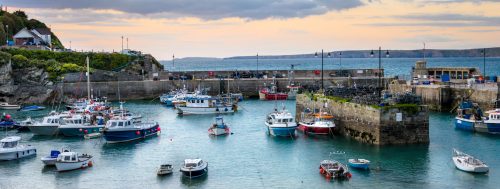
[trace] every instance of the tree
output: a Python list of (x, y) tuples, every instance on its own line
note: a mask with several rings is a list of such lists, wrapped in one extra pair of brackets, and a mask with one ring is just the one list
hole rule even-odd
[(28, 17), (24, 11), (18, 10), (13, 13), (13, 14), (19, 17), (26, 19), (28, 19)]

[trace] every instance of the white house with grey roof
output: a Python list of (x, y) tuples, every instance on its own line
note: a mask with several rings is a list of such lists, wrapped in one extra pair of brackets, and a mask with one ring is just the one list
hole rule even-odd
[(44, 46), (50, 49), (51, 45), (51, 34), (50, 29), (46, 28), (37, 28), (29, 30), (30, 29), (24, 28), (18, 32), (13, 36), (15, 46)]

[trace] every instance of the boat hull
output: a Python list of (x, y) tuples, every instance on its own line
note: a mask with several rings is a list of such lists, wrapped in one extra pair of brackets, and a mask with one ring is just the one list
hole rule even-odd
[(210, 108), (210, 107), (205, 108), (193, 107), (177, 107), (178, 113), (179, 114), (217, 114), (230, 113), (234, 113), (236, 109), (235, 108), (226, 106), (227, 107), (217, 107), (219, 108), (214, 107)]
[(288, 96), (288, 94), (284, 94), (280, 93), (271, 94), (267, 93), (269, 94), (265, 94), (265, 99), (268, 100), (287, 100)]
[(132, 141), (146, 138), (159, 135), (160, 133), (159, 125), (155, 125), (155, 126), (148, 128), (143, 129), (135, 128), (131, 128), (127, 130), (116, 130), (118, 131), (111, 130), (107, 130), (105, 129), (103, 133), (104, 135), (105, 140), (109, 143), (116, 143)]
[(469, 131), (474, 131), (474, 127), (477, 122), (477, 121), (470, 120), (461, 118), (455, 118), (455, 128), (462, 130)]
[(269, 132), (272, 136), (285, 137), (295, 136), (295, 131), (297, 127), (298, 126), (286, 127), (269, 127), (268, 125), (268, 130)]
[(460, 158), (454, 157), (453, 156), (453, 161), (457, 169), (467, 172), (474, 173), (485, 173), (489, 172), (489, 167), (485, 166), (471, 166), (467, 164), (464, 163), (462, 159), (461, 161)]
[(36, 155), (36, 150), (34, 147), (30, 147), (30, 148), (5, 151), (4, 150), (0, 151), (0, 161), (5, 161), (19, 159), (27, 157)]
[(353, 168), (360, 169), (369, 169), (369, 164), (357, 163), (353, 163), (349, 162), (348, 165)]
[(317, 127), (309, 126), (305, 124), (299, 124), (298, 130), (307, 134), (324, 135), (332, 134), (334, 129), (334, 127)]
[(104, 127), (103, 125), (99, 126), (89, 126), (71, 127), (59, 127), (59, 132), (68, 137), (81, 137), (85, 135), (85, 134), (89, 134), (102, 132), (102, 131)]
[(61, 172), (64, 171), (69, 171), (84, 168), (92, 166), (92, 158), (88, 158), (88, 159), (82, 161), (76, 162), (56, 162), (55, 164), (57, 171)]
[(28, 126), (29, 130), (35, 135), (42, 135), (51, 136), (59, 134), (59, 126)]
[(489, 123), (485, 121), (486, 122), (485, 124), (487, 128), (487, 131), (490, 133), (495, 134), (499, 134), (500, 132), (500, 123)]
[(204, 169), (194, 170), (185, 170), (181, 169), (182, 174), (184, 177), (191, 178), (199, 177), (204, 175), (208, 173), (208, 164), (207, 167), (203, 168)]
[(50, 157), (42, 157), (41, 160), (46, 166), (55, 166), (56, 162), (56, 159), (58, 158), (53, 158), (49, 156)]
[(211, 128), (208, 130), (209, 134), (217, 136), (222, 135), (226, 135), (230, 133), (229, 128), (224, 129), (222, 128)]

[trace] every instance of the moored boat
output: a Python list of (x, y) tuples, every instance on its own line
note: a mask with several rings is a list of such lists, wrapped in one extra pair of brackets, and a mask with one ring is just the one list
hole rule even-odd
[(233, 101), (230, 97), (225, 98), (219, 97), (221, 98), (216, 98), (205, 95), (199, 96), (194, 97), (186, 98), (186, 106), (176, 106), (178, 114), (216, 114), (229, 113), (233, 113), (237, 111), (237, 103)]
[(62, 171), (69, 171), (93, 166), (92, 158), (94, 158), (90, 155), (86, 154), (79, 154), (76, 152), (63, 152), (58, 155), (58, 156), (55, 163), (57, 171), (61, 172)]
[(353, 168), (361, 169), (365, 169), (365, 170), (369, 169), (370, 161), (365, 159), (349, 159), (348, 161), (348, 165)]
[(37, 152), (35, 147), (30, 145), (20, 145), (19, 143), (21, 139), (21, 137), (17, 136), (11, 136), (1, 139), (0, 141), (0, 160), (13, 160), (22, 158), (36, 155), (36, 151)]
[(324, 160), (320, 162), (320, 173), (326, 177), (328, 179), (334, 178), (335, 179), (348, 179), (352, 176), (347, 167), (343, 164), (335, 160)]
[(147, 122), (135, 123), (131, 117), (115, 117), (108, 121), (105, 128), (103, 133), (104, 137), (108, 143), (113, 143), (126, 142), (141, 139), (143, 139), (154, 136), (159, 135), (161, 130), (159, 124), (156, 122)]
[(266, 117), (265, 125), (267, 126), (269, 134), (275, 136), (285, 136), (289, 137), (291, 136), (295, 136), (295, 130), (297, 127), (297, 125), (292, 114), (290, 113), (283, 107), (282, 111), (278, 111), (276, 108), (274, 112), (269, 113)]
[(224, 122), (222, 117), (221, 116), (217, 116), (215, 119), (215, 123), (213, 123), (211, 127), (208, 130), (209, 134), (217, 136), (220, 135), (225, 135), (230, 134), (230, 130), (227, 124)]
[(63, 117), (61, 123), (60, 121), (59, 132), (61, 133), (65, 136), (70, 137), (79, 137), (83, 136), (87, 134), (98, 133), (102, 132), (103, 129), (105, 125), (103, 116), (96, 116), (84, 115), (76, 114), (78, 115), (73, 115), (70, 117), (64, 118)]
[(292, 85), (288, 85), (287, 88), (289, 90), (287, 94), (287, 99), (291, 100), (295, 100), (296, 99), (296, 95), (297, 95), (301, 87), (300, 86)]
[(16, 129), (19, 131), (29, 131), (29, 130), (28, 126), (32, 126), (34, 123), (34, 121), (30, 118), (32, 117), (28, 117), (28, 118), (20, 122), (19, 123)]
[(487, 111), (485, 112), (488, 116), (483, 120), (485, 127), (486, 125), (487, 131), (488, 133), (497, 134), (499, 134), (500, 132), (500, 109), (496, 109), (494, 110)]
[(44, 135), (51, 136), (59, 134), (59, 128), (60, 122), (63, 117), (69, 117), (69, 114), (62, 114), (52, 113), (49, 115), (44, 117), (42, 121), (43, 122), (37, 122), (32, 125), (28, 126), (28, 127), (33, 134), (38, 135)]
[(461, 101), (457, 110), (457, 115), (455, 118), (455, 128), (468, 131), (475, 131), (475, 127), (479, 127), (475, 125), (479, 125), (483, 123), (482, 118), (482, 112), (479, 107), (478, 108), (476, 104), (475, 106), (471, 101)]
[(208, 173), (208, 162), (206, 162), (201, 159), (186, 159), (185, 158), (184, 163), (180, 169), (180, 171), (184, 177), (191, 178), (199, 177), (204, 175)]
[(61, 152), (68, 152), (71, 150), (65, 149), (60, 150), (62, 151), (56, 150), (51, 150), (50, 155), (46, 156), (41, 158), (41, 161), (47, 166), (55, 166), (56, 161), (58, 157)]
[(312, 115), (313, 119), (312, 120), (302, 119), (305, 121), (299, 122), (299, 125), (298, 130), (299, 130), (307, 134), (313, 134), (322, 135), (333, 134), (333, 132), (335, 128), (335, 124), (332, 120), (333, 116), (325, 112), (321, 112), (313, 114)]
[(164, 164), (160, 165), (160, 166), (157, 171), (157, 175), (160, 176), (171, 174), (173, 173), (173, 166), (170, 164)]
[(18, 105), (10, 104), (5, 102), (1, 102), (3, 103), (0, 103), (0, 109), (11, 110), (16, 110), (20, 108), (20, 106)]
[(3, 129), (13, 129), (17, 127), (18, 125), (18, 123), (13, 120), (10, 114), (3, 114), (5, 115), (1, 118), (0, 123), (0, 128)]
[(30, 106), (25, 106), (20, 108), (19, 111), (36, 111), (43, 110), (46, 108), (43, 106), (34, 105)]
[(486, 173), (489, 171), (489, 167), (484, 163), (478, 159), (474, 158), (474, 157), (467, 154), (456, 149), (453, 149), (453, 154), (452, 159), (457, 169), (467, 172), (476, 173)]

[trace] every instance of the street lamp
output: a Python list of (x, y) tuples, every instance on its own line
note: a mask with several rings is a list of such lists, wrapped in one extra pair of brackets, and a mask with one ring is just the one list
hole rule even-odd
[[(382, 51), (380, 46), (378, 52), (379, 56), (378, 73), (378, 82), (377, 86), (378, 96), (378, 101), (380, 105), (381, 89), (381, 75), (382, 77), (381, 65)], [(372, 50), (370, 54), (371, 57), (374, 57), (374, 51)], [(389, 56), (389, 52), (387, 49), (386, 54), (385, 52), (387, 59)]]
[(259, 57), (258, 52), (256, 56), (257, 70), (257, 79), (259, 79)]
[[(324, 53), (322, 48), (321, 53), (321, 88), (324, 93), (324, 72), (323, 74), (324, 70), (323, 72), (324, 62)], [(318, 52), (316, 52), (315, 55), (315, 57), (318, 57)], [(328, 52), (327, 55), (329, 57), (331, 56), (330, 52)]]
[(6, 43), (8, 46), (8, 27), (10, 26), (6, 25), (6, 33), (5, 31), (6, 35)]
[(482, 51), (481, 49), (481, 53), (483, 56), (483, 74), (485, 78), (486, 76), (486, 70), (485, 72), (486, 68), (486, 64), (485, 66), (486, 58), (486, 50), (485, 47)]

